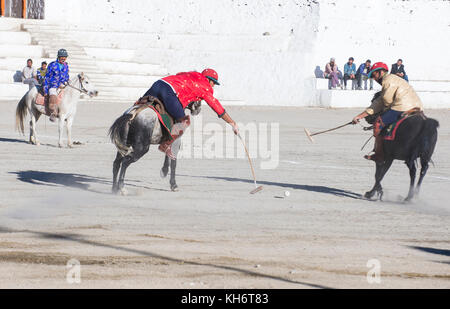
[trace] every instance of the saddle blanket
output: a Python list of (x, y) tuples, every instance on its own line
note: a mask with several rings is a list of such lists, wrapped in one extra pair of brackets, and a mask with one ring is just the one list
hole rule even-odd
[(410, 117), (418, 115), (424, 117), (423, 112), (419, 110), (415, 109), (413, 109), (413, 110), (405, 112), (401, 115), (399, 119), (387, 126), (381, 133), (383, 135), (383, 139), (391, 141), (395, 140), (396, 134), (398, 128), (402, 123), (405, 120)]
[[(40, 93), (38, 93), (36, 99), (36, 105), (44, 106), (48, 104), (48, 96), (44, 96)], [(61, 102), (64, 95), (64, 90), (61, 90), (57, 97), (58, 98), (57, 103), (58, 106)]]

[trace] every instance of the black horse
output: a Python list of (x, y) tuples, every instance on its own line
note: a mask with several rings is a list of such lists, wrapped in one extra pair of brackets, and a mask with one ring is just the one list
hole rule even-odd
[[(140, 109), (136, 107), (131, 108), (116, 120), (110, 128), (109, 133), (111, 140), (117, 149), (117, 153), (116, 158), (113, 164), (113, 185), (112, 189), (113, 193), (120, 193), (125, 196), (127, 192), (124, 188), (124, 180), (126, 171), (130, 164), (137, 161), (148, 152), (151, 144), (160, 144), (164, 139), (164, 133), (157, 114), (152, 108), (146, 108)], [(171, 171), (170, 178), (170, 185), (172, 192), (178, 189), (175, 178), (176, 160), (172, 160), (166, 156), (160, 174), (163, 178), (167, 176), (170, 167)], [(201, 102), (192, 102), (188, 107), (194, 116), (199, 114), (201, 110)], [(174, 153), (178, 152), (181, 144), (180, 137), (172, 145), (172, 149)], [(150, 99), (155, 101), (155, 98)]]
[[(438, 121), (434, 119), (424, 117), (423, 114), (419, 113), (406, 118), (399, 126), (394, 140), (383, 140), (384, 162), (376, 162), (375, 185), (371, 190), (365, 193), (365, 197), (370, 199), (376, 194), (381, 201), (383, 193), (381, 182), (384, 176), (389, 169), (394, 160), (401, 160), (405, 162), (410, 172), (410, 186), (408, 195), (404, 201), (409, 201), (414, 197), (414, 193), (418, 194), (424, 177), (428, 169), (437, 141), (437, 129), (439, 125)], [(420, 159), (421, 167), (420, 176), (415, 191), (414, 189), (416, 174), (416, 164), (418, 159)]]

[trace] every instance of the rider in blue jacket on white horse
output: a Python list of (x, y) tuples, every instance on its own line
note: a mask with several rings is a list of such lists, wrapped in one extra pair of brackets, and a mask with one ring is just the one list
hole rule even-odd
[(57, 103), (58, 89), (61, 87), (66, 85), (69, 80), (69, 69), (68, 65), (66, 61), (68, 54), (65, 49), (60, 49), (57, 54), (57, 60), (50, 63), (48, 66), (44, 81), (44, 94), (49, 96), (49, 104), (48, 108), (50, 112), (50, 119), (53, 123), (56, 120), (58, 112), (57, 111)]

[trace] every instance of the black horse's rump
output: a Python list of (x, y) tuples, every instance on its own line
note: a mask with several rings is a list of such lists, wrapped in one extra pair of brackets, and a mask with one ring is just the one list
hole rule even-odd
[(414, 195), (414, 189), (417, 166), (417, 160), (420, 159), (421, 167), (420, 177), (415, 191), (418, 193), (424, 177), (426, 173), (437, 142), (438, 129), (439, 125), (438, 121), (434, 119), (425, 117), (421, 114), (416, 114), (405, 119), (399, 126), (396, 133), (396, 138), (393, 140), (383, 140), (384, 162), (376, 162), (375, 184), (371, 191), (366, 192), (365, 197), (371, 199), (376, 193), (381, 200), (383, 192), (381, 181), (394, 160), (403, 160), (408, 167), (410, 172), (410, 187), (408, 195), (405, 200), (411, 200)]

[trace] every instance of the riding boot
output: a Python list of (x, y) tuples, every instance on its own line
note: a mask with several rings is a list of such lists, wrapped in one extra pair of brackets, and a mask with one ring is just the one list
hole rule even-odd
[(158, 149), (162, 152), (164, 152), (170, 159), (175, 160), (176, 160), (176, 154), (173, 153), (172, 148), (172, 144), (184, 134), (185, 130), (189, 127), (190, 123), (190, 116), (186, 116), (178, 120), (173, 126), (170, 133), (171, 133), (172, 139), (164, 142), (160, 144)]
[(49, 95), (49, 102), (48, 107), (50, 114), (50, 121), (55, 122), (57, 117), (58, 117), (57, 104), (57, 102), (58, 100), (56, 95)]
[(375, 137), (374, 150), (374, 154), (370, 155), (365, 155), (364, 158), (370, 160), (377, 162), (381, 162), (384, 161), (383, 141), (383, 137), (381, 133), (382, 128), (383, 130), (384, 124), (380, 116), (379, 116), (376, 121), (374, 125), (374, 129), (373, 136)]

